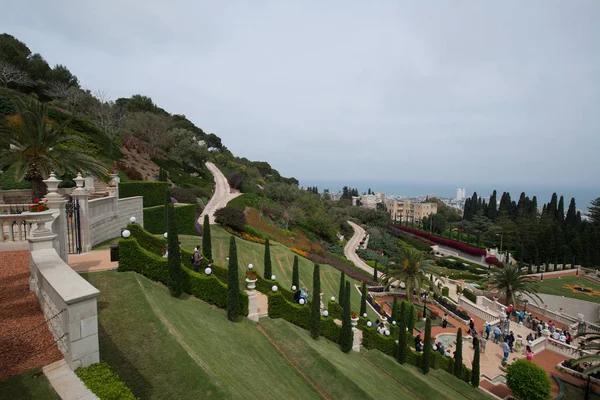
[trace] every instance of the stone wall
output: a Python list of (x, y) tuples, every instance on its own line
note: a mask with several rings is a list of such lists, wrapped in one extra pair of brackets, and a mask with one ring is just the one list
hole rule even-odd
[(121, 229), (126, 227), (129, 222), (130, 217), (134, 216), (137, 220), (136, 222), (143, 226), (143, 197), (139, 196), (121, 199), (114, 197), (107, 197), (88, 201), (90, 218), (89, 221), (89, 235), (90, 245), (93, 246), (113, 238), (119, 237), (121, 233)]
[(36, 293), (49, 327), (57, 342), (59, 348), (63, 354), (68, 365), (73, 369), (99, 362), (98, 322), (97, 317), (97, 297), (100, 292), (91, 285), (64, 262), (52, 246), (55, 234), (50, 233), (42, 237), (30, 237), (31, 263), (30, 290)]

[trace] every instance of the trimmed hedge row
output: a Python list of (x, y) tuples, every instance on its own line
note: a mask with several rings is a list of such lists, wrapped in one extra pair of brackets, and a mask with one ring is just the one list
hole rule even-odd
[[(119, 252), (120, 258), (118, 271), (135, 271), (155, 281), (168, 285), (169, 279), (168, 260), (152, 253), (142, 248), (135, 238), (119, 239)], [(227, 286), (213, 274), (207, 276), (203, 272), (197, 273), (189, 269), (186, 265), (182, 265), (183, 275), (183, 291), (211, 304), (223, 309), (227, 309)], [(248, 297), (246, 293), (242, 291), (239, 298), (240, 304), (240, 315), (245, 316), (248, 314)], [(185, 263), (186, 257), (188, 266), (191, 262), (187, 256), (188, 252), (182, 252), (182, 264), (187, 264)]]
[(132, 238), (136, 239), (136, 240), (140, 246), (153, 254), (161, 256), (163, 247), (167, 246), (167, 242), (165, 239), (156, 237), (143, 228), (140, 224), (127, 224), (127, 230), (129, 230)]
[(128, 181), (119, 183), (119, 198), (125, 198), (137, 196), (143, 196), (143, 206), (144, 208), (153, 206), (164, 205), (165, 199), (165, 193), (168, 189), (168, 183), (160, 181)]
[(137, 399), (126, 385), (122, 382), (117, 374), (111, 370), (108, 364), (104, 363), (97, 363), (90, 366), (76, 369), (75, 373), (83, 382), (88, 389), (92, 392), (101, 400), (135, 400)]
[(425, 232), (420, 230), (399, 225), (395, 224), (394, 227), (417, 236), (430, 240), (434, 242), (463, 252), (475, 256), (486, 256), (487, 252), (486, 250), (470, 246), (460, 242)]
[(467, 288), (466, 287), (463, 291), (463, 295), (470, 301), (473, 303), (476, 303), (477, 301), (477, 297), (475, 293), (471, 290)]
[[(178, 234), (196, 235), (195, 227), (196, 219), (196, 206), (193, 204), (187, 204), (177, 203), (174, 208), (176, 224), (178, 229)], [(153, 234), (162, 234), (166, 232), (165, 221), (165, 205), (160, 205), (156, 206), (143, 208), (144, 224), (146, 230)]]

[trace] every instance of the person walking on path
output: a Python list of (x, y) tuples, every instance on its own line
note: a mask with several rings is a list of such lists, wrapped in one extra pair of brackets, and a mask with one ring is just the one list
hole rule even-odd
[(442, 318), (442, 328), (445, 329), (447, 327), (448, 323), (448, 318), (447, 313), (444, 313), (443, 317)]
[(494, 335), (494, 343), (497, 344), (498, 344), (501, 336), (501, 331), (499, 327), (497, 326), (495, 326), (493, 331)]
[(522, 324), (525, 317), (525, 312), (522, 310), (521, 310), (518, 315), (518, 323), (521, 324)]
[(474, 326), (475, 324), (472, 318), (471, 320), (470, 318), (469, 323), (469, 332), (471, 335), (474, 330)]
[(203, 257), (202, 256), (200, 253), (200, 246), (197, 246), (194, 250), (193, 257), (192, 255), (193, 263), (193, 267), (195, 272), (198, 272), (200, 267), (201, 261)]
[(503, 363), (506, 362), (507, 362), (509, 355), (510, 348), (506, 337), (502, 343), (503, 356), (502, 361)]
[(513, 313), (513, 305), (511, 304), (510, 303), (509, 307), (507, 307), (505, 311), (506, 311), (507, 318), (510, 322), (512, 311)]
[(484, 327), (486, 335), (485, 338), (487, 340), (489, 340), (489, 338), (491, 331), (491, 327), (489, 323), (487, 322), (485, 322)]
[(487, 340), (483, 335), (479, 342), (480, 346), (480, 350), (482, 354), (485, 354), (485, 351)]
[(525, 355), (526, 353), (526, 358), (528, 361), (532, 361), (534, 353), (529, 345), (527, 345), (526, 348)]

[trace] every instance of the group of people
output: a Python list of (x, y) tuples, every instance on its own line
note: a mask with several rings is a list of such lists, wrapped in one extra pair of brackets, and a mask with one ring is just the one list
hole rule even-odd
[(384, 335), (385, 335), (387, 328), (385, 324), (378, 319), (377, 319), (374, 324), (374, 327), (379, 334)]
[[(301, 289), (296, 291), (294, 294), (294, 302), (301, 304), (299, 303), (307, 304), (308, 299), (310, 294), (306, 287), (302, 287)], [(301, 299), (305, 300), (302, 302), (299, 300)]]

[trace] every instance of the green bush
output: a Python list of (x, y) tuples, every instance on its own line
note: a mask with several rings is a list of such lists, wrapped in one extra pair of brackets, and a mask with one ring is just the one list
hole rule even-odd
[[(175, 218), (179, 234), (196, 235), (195, 227), (196, 219), (196, 206), (193, 204), (184, 204), (178, 203), (174, 205), (175, 207)], [(154, 234), (161, 234), (166, 232), (165, 221), (165, 205), (158, 205), (160, 206), (147, 207), (143, 209), (144, 221), (144, 226), (146, 230)]]
[(507, 378), (507, 385), (512, 391), (514, 396), (520, 400), (545, 400), (550, 398), (551, 390), (551, 382), (544, 369), (530, 361), (520, 359), (515, 361), (508, 367)]
[(122, 382), (117, 374), (112, 371), (107, 363), (97, 363), (83, 368), (79, 368), (74, 372), (83, 382), (87, 388), (91, 390), (100, 400), (133, 400), (137, 399), (126, 385)]
[(137, 241), (141, 248), (145, 249), (151, 253), (155, 255), (162, 256), (162, 249), (167, 246), (167, 242), (165, 239), (156, 237), (143, 228), (138, 224), (128, 224), (127, 228), (131, 233), (131, 237)]
[(477, 299), (477, 297), (474, 292), (473, 293), (470, 289), (466, 289), (466, 287), (463, 291), (463, 295), (470, 301), (474, 303), (476, 303)]
[(445, 285), (442, 289), (442, 296), (448, 297), (449, 295), (449, 288), (446, 286)]
[(240, 210), (229, 207), (223, 207), (225, 208), (218, 209), (215, 213), (215, 222), (222, 225), (227, 226), (239, 232), (244, 231), (246, 225), (246, 221), (244, 213)]
[[(134, 271), (143, 275), (152, 280), (160, 282), (167, 286), (169, 282), (169, 276), (168, 263), (167, 259), (154, 254), (142, 248), (134, 237), (119, 240), (119, 252), (120, 258), (118, 271)], [(205, 275), (204, 272), (197, 273), (190, 269), (191, 262), (189, 258), (190, 253), (182, 251), (183, 291), (211, 304), (223, 309), (227, 309), (227, 285), (222, 282), (214, 273), (209, 276)], [(240, 292), (240, 303), (239, 314), (245, 317), (248, 313), (248, 298), (246, 292)], [(222, 267), (213, 266), (213, 272)]]
[(137, 196), (143, 196), (143, 207), (149, 207), (161, 205), (164, 205), (165, 193), (168, 189), (168, 182), (152, 181), (129, 181), (119, 183), (119, 198), (125, 198)]
[(268, 239), (273, 239), (272, 237), (267, 234), (263, 233), (263, 232), (253, 228), (250, 224), (246, 224), (244, 228), (245, 232), (252, 236), (260, 238), (266, 241)]

